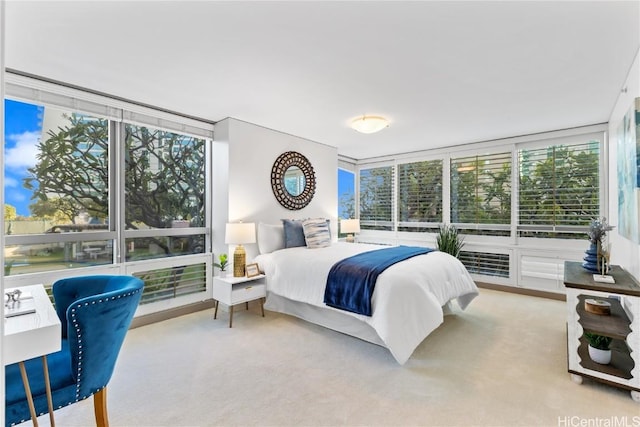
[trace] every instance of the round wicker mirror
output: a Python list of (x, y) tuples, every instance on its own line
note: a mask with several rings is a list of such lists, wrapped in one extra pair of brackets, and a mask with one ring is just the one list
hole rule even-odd
[(314, 169), (308, 159), (303, 155), (297, 152), (289, 151), (280, 155), (276, 160), (273, 165), (271, 173), (271, 186), (274, 194), (279, 203), (284, 207), (290, 210), (298, 210), (303, 208), (309, 204), (314, 195), (316, 186)]

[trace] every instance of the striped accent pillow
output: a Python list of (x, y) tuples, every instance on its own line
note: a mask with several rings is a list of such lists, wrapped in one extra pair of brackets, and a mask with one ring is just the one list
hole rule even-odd
[(317, 218), (315, 219), (310, 219), (304, 220), (302, 224), (306, 242), (307, 248), (319, 248), (331, 246), (331, 238), (329, 224), (329, 220), (321, 218)]

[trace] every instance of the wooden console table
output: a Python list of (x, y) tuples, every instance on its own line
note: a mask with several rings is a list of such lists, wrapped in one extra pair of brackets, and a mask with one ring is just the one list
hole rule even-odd
[[(609, 274), (615, 278), (615, 284), (596, 282), (593, 278), (593, 273), (583, 268), (580, 262), (564, 261), (564, 282), (567, 293), (567, 334), (568, 370), (573, 380), (578, 383), (585, 377), (630, 390), (632, 399), (640, 403), (640, 284), (627, 272), (618, 266), (612, 266)], [(587, 342), (583, 335), (584, 331), (614, 338), (611, 345), (612, 355), (611, 362), (606, 365), (596, 363), (589, 358)], [(608, 301), (611, 305), (611, 315), (599, 315), (585, 311), (584, 300), (589, 298)]]

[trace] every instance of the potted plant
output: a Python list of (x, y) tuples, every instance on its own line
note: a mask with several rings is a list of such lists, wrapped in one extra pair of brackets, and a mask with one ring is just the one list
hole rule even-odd
[(448, 224), (444, 224), (440, 226), (438, 234), (436, 238), (437, 249), (440, 251), (445, 252), (457, 258), (464, 244), (464, 239), (460, 237), (457, 230), (454, 225)]
[(611, 337), (596, 334), (585, 331), (584, 336), (588, 342), (588, 349), (590, 358), (596, 363), (605, 365), (610, 363), (611, 359), (611, 351), (610, 346), (612, 341)]
[(222, 276), (226, 275), (226, 268), (228, 265), (228, 255), (224, 253), (223, 253), (218, 256), (218, 261), (220, 262), (215, 262), (213, 263), (214, 267), (216, 267), (220, 269), (220, 275)]

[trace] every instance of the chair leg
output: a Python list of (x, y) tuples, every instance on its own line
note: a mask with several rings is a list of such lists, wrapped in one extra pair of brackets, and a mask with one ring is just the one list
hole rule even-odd
[(104, 388), (94, 394), (93, 398), (94, 402), (94, 409), (96, 424), (97, 427), (108, 427), (109, 425), (107, 411), (107, 390), (105, 386)]

